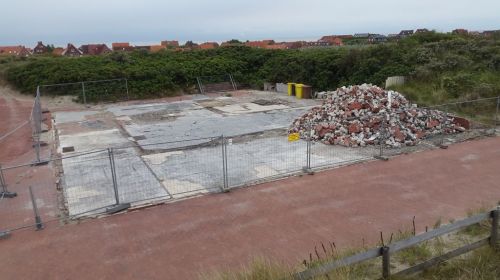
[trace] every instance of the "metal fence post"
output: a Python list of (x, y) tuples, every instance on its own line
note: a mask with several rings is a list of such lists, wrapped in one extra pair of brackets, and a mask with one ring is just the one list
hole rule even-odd
[(0, 185), (2, 194), (6, 192), (7, 192), (7, 188), (4, 177), (3, 172), (3, 170), (1, 164), (0, 165)]
[(32, 203), (35, 219), (36, 230), (40, 230), (43, 229), (43, 224), (40, 216), (38, 210), (35, 197), (32, 188), (32, 186), (29, 186), (29, 191)]
[(388, 246), (384, 246), (381, 248), (382, 256), (382, 278), (385, 279), (389, 279), (390, 277), (390, 253), (389, 248)]
[(228, 171), (228, 158), (227, 145), (228, 141), (226, 140), (224, 140), (224, 158), (226, 163), (225, 166), (225, 186), (228, 191), (229, 191)]
[(41, 146), (40, 143), (40, 137), (39, 135), (35, 135), (34, 138), (35, 142), (35, 146), (36, 160), (35, 165), (41, 162), (40, 153)]
[(117, 181), (116, 177), (116, 173), (114, 157), (113, 149), (112, 148), (108, 148), (108, 156), (110, 161), (111, 173), (113, 186), (114, 192), (116, 206), (120, 204), (118, 189)]
[(313, 123), (309, 122), (306, 128), (307, 133), (306, 136), (306, 166), (303, 167), (303, 171), (310, 175), (313, 175), (314, 173), (312, 170), (311, 164), (312, 146), (312, 137), (313, 129), (312, 124)]
[(237, 86), (235, 82), (232, 74), (229, 74), (229, 76), (232, 86), (233, 86), (233, 90), (237, 91), (235, 90), (237, 90)]
[(496, 107), (495, 120), (495, 132), (499, 124), (499, 116), (498, 118), (500, 107), (500, 96), (498, 96), (497, 99)]
[(312, 134), (312, 126), (313, 125), (309, 124), (309, 128), (307, 132), (308, 136), (307, 134), (307, 170), (311, 171), (311, 156), (312, 144), (311, 140)]
[(227, 162), (227, 147), (226, 140), (223, 134), (220, 138), (221, 139), (222, 159), (222, 163), (223, 175), (222, 180), (223, 178), (223, 184), (222, 191), (225, 192), (229, 191), (228, 185)]
[(7, 188), (7, 183), (6, 185), (5, 178), (3, 172), (3, 170), (1, 164), (0, 165), (0, 198), (13, 198), (17, 196), (17, 193), (13, 192), (9, 192)]
[(200, 94), (204, 94), (204, 92), (201, 81), (199, 77), (196, 78), (200, 93)]
[(379, 152), (379, 157), (382, 158), (384, 154), (384, 147), (386, 139), (386, 129), (385, 127), (386, 117), (384, 114), (382, 118), (381, 128), (380, 132), (381, 132), (380, 136), (381, 138)]
[(40, 138), (42, 130), (42, 113), (40, 96), (41, 96), (40, 92), (40, 88), (41, 87), (37, 86), (37, 91), (31, 115), (32, 127), (32, 131), (33, 145), (35, 149), (36, 159), (33, 165), (38, 165), (47, 164), (49, 160), (42, 161), (40, 155), (41, 145)]
[(127, 100), (130, 100), (129, 93), (128, 83), (128, 79), (125, 79), (126, 92), (127, 96)]
[(111, 214), (119, 212), (127, 209), (131, 207), (131, 203), (126, 203), (120, 202), (118, 186), (117, 178), (116, 173), (116, 169), (114, 156), (114, 152), (112, 148), (108, 148), (108, 155), (110, 163), (111, 173), (112, 178), (113, 188), (115, 199), (115, 205), (106, 208), (106, 213)]
[(307, 144), (308, 148), (307, 149), (308, 154), (307, 157), (307, 168), (310, 172), (311, 168), (311, 161), (312, 147), (312, 143), (311, 139), (312, 135), (312, 129), (311, 124), (308, 131)]
[(498, 205), (497, 208), (491, 212), (492, 216), (492, 226), (490, 240), (490, 246), (494, 248), (494, 249), (498, 249), (498, 241), (499, 237), (498, 234), (499, 220), (500, 212), (500, 208)]
[(87, 106), (86, 94), (85, 89), (85, 82), (82, 82), (82, 87), (83, 101), (85, 106)]

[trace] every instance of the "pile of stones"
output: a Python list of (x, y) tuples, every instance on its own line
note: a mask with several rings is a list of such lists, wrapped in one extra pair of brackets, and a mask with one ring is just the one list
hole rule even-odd
[(395, 147), (415, 145), (419, 140), (435, 134), (450, 134), (463, 132), (469, 128), (469, 122), (465, 119), (452, 116), (438, 110), (418, 108), (416, 104), (410, 104), (406, 98), (398, 92), (385, 90), (370, 84), (359, 85), (340, 88), (332, 92), (322, 92), (326, 97), (322, 105), (313, 108), (305, 114), (295, 120), (289, 130), (290, 133), (300, 133), (302, 138), (310, 137), (314, 141), (322, 141), (323, 143), (353, 147), (379, 144), (384, 143), (388, 146)]

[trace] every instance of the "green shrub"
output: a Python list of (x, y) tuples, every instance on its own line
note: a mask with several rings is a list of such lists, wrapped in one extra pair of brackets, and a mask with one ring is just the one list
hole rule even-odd
[[(227, 47), (210, 50), (198, 50), (182, 52), (167, 50), (156, 53), (150, 53), (137, 51), (129, 53), (115, 52), (105, 56), (73, 58), (43, 56), (24, 59), (10, 58), (0, 58), (0, 74), (10, 83), (23, 92), (33, 93), (37, 85), (119, 78), (128, 78), (131, 98), (140, 98), (170, 95), (180, 91), (189, 91), (196, 86), (196, 76), (210, 76), (231, 73), (241, 86), (260, 88), (264, 82), (286, 82), (291, 81), (309, 84), (316, 90), (332, 90), (348, 84), (372, 83), (382, 86), (388, 76), (401, 75), (408, 76), (410, 81), (407, 85), (397, 88), (415, 100), (420, 100), (431, 103), (449, 99), (457, 99), (470, 94), (485, 97), (499, 95), (500, 83), (498, 79), (500, 68), (500, 40), (495, 37), (482, 39), (430, 32), (409, 37), (398, 42), (384, 44), (301, 50), (272, 50), (248, 48), (243, 46)], [(89, 98), (96, 100), (107, 89), (97, 90)], [(111, 93), (110, 97), (117, 97)]]

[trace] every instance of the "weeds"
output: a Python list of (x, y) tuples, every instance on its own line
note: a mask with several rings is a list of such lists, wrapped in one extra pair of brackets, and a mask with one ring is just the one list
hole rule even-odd
[(269, 261), (265, 259), (260, 258), (253, 261), (250, 266), (240, 271), (229, 271), (217, 273), (210, 275), (206, 276), (202, 276), (201, 279), (212, 280), (264, 280), (287, 279), (291, 279), (289, 269), (285, 267)]
[[(391, 277), (391, 279), (406, 280), (424, 279), (435, 280), (455, 279), (459, 280), (466, 279), (500, 279), (500, 251), (495, 251), (490, 247), (485, 247), (444, 262), (429, 269), (417, 275)], [(391, 266), (395, 272), (417, 264), (430, 259), (435, 255), (444, 255), (449, 248), (457, 248), (469, 243), (479, 235), (488, 234), (492, 225), (488, 220), (480, 224), (473, 225), (455, 233), (447, 234), (394, 253), (391, 259)], [(275, 279), (284, 280), (293, 278), (294, 270), (260, 259), (253, 262), (248, 268), (241, 271), (217, 273), (210, 277), (202, 278), (209, 280), (267, 280)], [(381, 262), (380, 257), (357, 264), (338, 268), (325, 275), (313, 278), (317, 280), (332, 279), (346, 280), (363, 279), (379, 279), (381, 275)], [(315, 247), (306, 260), (302, 262), (303, 266), (299, 270), (317, 267), (327, 262), (336, 261), (363, 251), (367, 248), (363, 239), (363, 248), (338, 251), (336, 245), (332, 242)], [(392, 243), (409, 238), (415, 235), (415, 217), (413, 223), (413, 230), (403, 231), (391, 235), (387, 243), (381, 232), (379, 246), (386, 246)], [(472, 216), (484, 210), (479, 209), (474, 211), (469, 211), (467, 216)], [(441, 227), (441, 218), (434, 223), (434, 228)]]
[(437, 228), (441, 227), (442, 223), (442, 221), (441, 217), (434, 223), (433, 228), (433, 229), (437, 229)]
[(409, 248), (400, 251), (395, 254), (395, 258), (402, 263), (411, 265), (411, 266), (426, 260), (432, 257), (432, 252), (427, 242), (421, 243), (423, 244), (413, 246)]
[(439, 266), (430, 269), (419, 275), (412, 276), (398, 279), (412, 280), (417, 279), (441, 280), (456, 279), (464, 280), (467, 279), (500, 279), (500, 252), (496, 252), (489, 247), (484, 247), (461, 257), (459, 257), (444, 263)]

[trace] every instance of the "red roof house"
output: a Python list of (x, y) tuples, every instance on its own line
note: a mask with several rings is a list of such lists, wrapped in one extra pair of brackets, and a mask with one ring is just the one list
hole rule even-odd
[(167, 41), (161, 41), (161, 45), (167, 47), (167, 48), (170, 47), (176, 48), (179, 47), (179, 42), (175, 40), (170, 40), (172, 41), (165, 40)]
[(127, 42), (122, 42), (120, 43), (112, 43), (112, 50), (115, 51), (132, 51), (135, 49)]
[(34, 54), (43, 54), (48, 52), (48, 48), (41, 42), (43, 41), (38, 41), (37, 45), (36, 46), (33, 51)]
[(325, 42), (329, 44), (329, 45), (338, 46), (343, 46), (344, 44), (342, 39), (337, 36), (324, 36), (318, 41), (321, 42)]
[(286, 49), (289, 47), (284, 43), (280, 43), (278, 44), (268, 45), (267, 44), (266, 49), (275, 49), (273, 50), (282, 49)]
[(160, 52), (158, 51), (163, 50), (167, 48), (166, 46), (160, 45), (154, 45), (150, 46), (150, 51), (153, 52)]
[(0, 46), (0, 55), (9, 56), (21, 56), (25, 57), (31, 55), (31, 52), (25, 47), (20, 45), (18, 46)]
[(63, 52), (64, 52), (64, 48), (58, 47), (56, 47), (52, 52), (53, 55), (58, 56), (62, 56)]
[(468, 33), (468, 30), (464, 29), (456, 29), (452, 31), (452, 34), (465, 35), (469, 34)]
[(104, 54), (111, 53), (111, 49), (108, 48), (106, 44), (89, 44), (87, 45), (82, 45), (79, 49), (82, 53), (84, 55), (100, 55)]
[(67, 46), (62, 53), (63, 56), (73, 57), (77, 57), (82, 56), (82, 52), (72, 44), (70, 43), (68, 43)]
[(284, 44), (286, 45), (288, 49), (299, 49), (303, 47), (303, 46), (307, 43), (303, 41), (297, 41), (293, 42), (288, 42)]
[(215, 42), (206, 42), (204, 43), (203, 43), (199, 45), (200, 49), (214, 49), (220, 46), (219, 45), (219, 44)]

